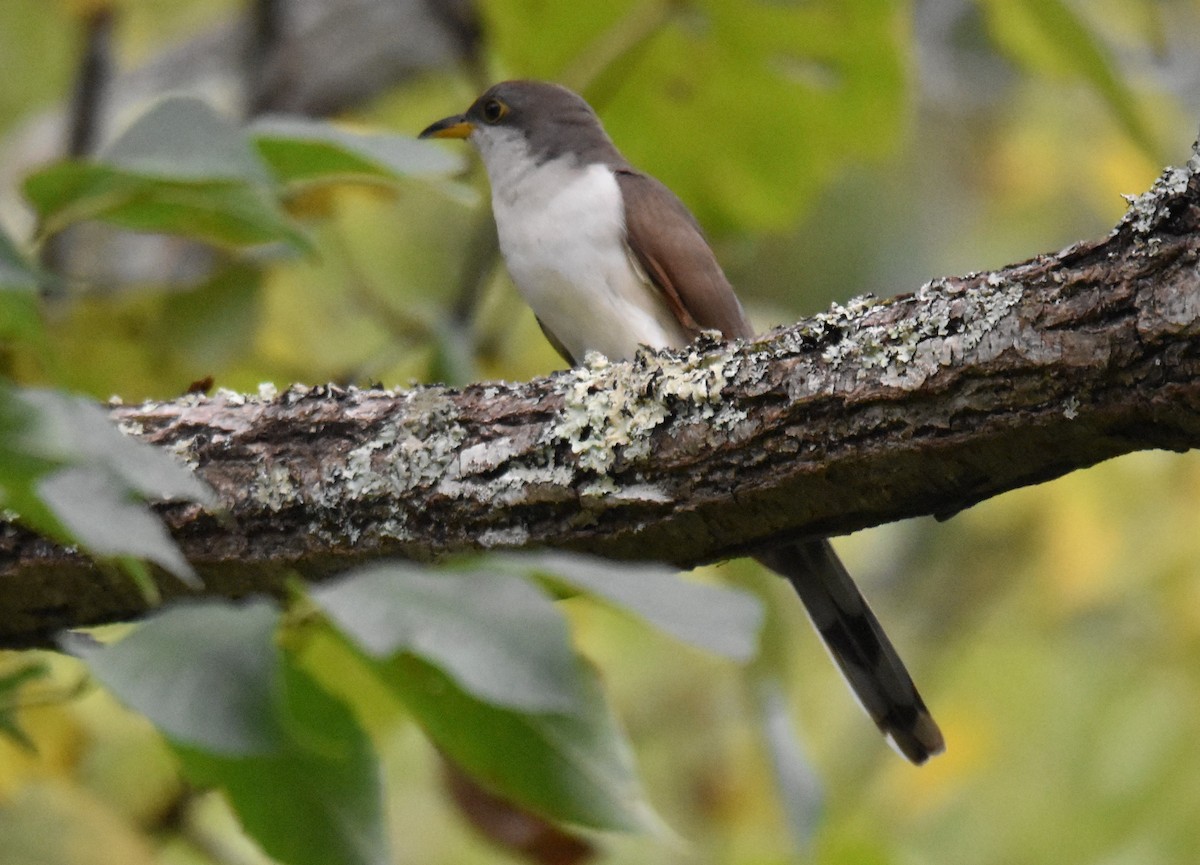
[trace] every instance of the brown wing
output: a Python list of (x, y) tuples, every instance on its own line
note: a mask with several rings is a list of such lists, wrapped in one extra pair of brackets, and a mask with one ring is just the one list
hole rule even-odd
[(750, 338), (754, 334), (738, 300), (697, 223), (684, 204), (664, 185), (652, 177), (627, 168), (616, 169), (616, 176), (624, 201), (628, 244), (645, 272), (660, 290), (679, 321), (690, 331), (698, 333), (702, 329), (718, 330), (727, 338)]

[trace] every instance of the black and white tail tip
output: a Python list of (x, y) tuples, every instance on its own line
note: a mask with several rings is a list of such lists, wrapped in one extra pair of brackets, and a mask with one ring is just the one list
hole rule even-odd
[(795, 589), (829, 653), (859, 702), (896, 751), (917, 765), (945, 750), (944, 738), (925, 705), (902, 661), (860, 592), (827, 541), (818, 540), (787, 545), (758, 556), (761, 562), (787, 579)]

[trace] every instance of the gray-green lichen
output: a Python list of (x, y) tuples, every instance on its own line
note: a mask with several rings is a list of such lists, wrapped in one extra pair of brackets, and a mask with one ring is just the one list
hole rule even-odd
[[(199, 469), (199, 461), (196, 447), (197, 441), (197, 436), (190, 436), (177, 439), (170, 445), (169, 450), (174, 456), (194, 470)], [(137, 424), (139, 431), (134, 434), (141, 435), (141, 424)], [(129, 433), (124, 424), (121, 427), (123, 432)]]
[(824, 331), (842, 333), (842, 337), (828, 344), (821, 353), (828, 371), (817, 371), (808, 385), (826, 393), (851, 388), (871, 379), (891, 387), (914, 389), (922, 386), (932, 374), (983, 344), (1023, 296), (1024, 286), (1001, 273), (991, 273), (969, 291), (942, 279), (925, 283), (908, 302), (918, 306), (921, 314), (882, 314), (895, 310), (896, 301), (882, 302), (870, 295), (853, 299), (844, 306), (836, 304), (816, 320)]
[[(538, 436), (517, 428), (467, 443), (467, 430), (459, 423), (454, 404), (440, 391), (419, 391), (403, 397), (408, 402), (398, 420), (381, 425), (371, 439), (352, 449), (330, 478), (356, 497), (375, 496), (402, 499), (416, 487), (435, 490), (439, 496), (464, 497), (495, 504), (499, 510), (513, 504), (559, 503), (571, 499), (582, 505), (579, 520), (591, 520), (589, 502), (612, 504), (614, 494), (621, 503), (661, 503), (673, 500), (670, 492), (647, 482), (619, 489), (608, 474), (618, 454), (633, 460), (649, 455), (651, 432), (681, 417), (723, 430), (745, 419), (745, 412), (727, 403), (721, 395), (728, 382), (729, 352), (705, 351), (699, 347), (682, 356), (646, 352), (631, 363), (613, 363), (598, 354), (589, 356), (585, 365), (556, 378), (562, 406), (556, 419), (549, 422)], [(526, 539), (526, 529), (514, 523), (498, 523), (479, 532), (474, 541), (482, 547), (519, 545)], [(408, 533), (408, 521), (402, 512), (370, 527), (373, 535), (404, 538)]]
[(571, 370), (561, 391), (564, 399), (561, 415), (548, 426), (542, 441), (550, 443), (567, 442), (580, 468), (602, 474), (610, 468), (619, 453), (632, 460), (649, 456), (651, 433), (678, 413), (718, 429), (729, 429), (746, 418), (746, 413), (721, 398), (728, 379), (727, 365), (736, 363), (728, 353), (704, 351), (697, 348), (682, 356), (666, 353), (642, 352), (634, 363), (613, 363), (599, 354), (588, 354), (585, 365)]
[(253, 500), (271, 510), (277, 512), (296, 502), (301, 492), (298, 488), (287, 466), (280, 464), (265, 465), (260, 464), (250, 493)]
[(1150, 234), (1166, 214), (1166, 201), (1184, 193), (1191, 179), (1200, 173), (1200, 140), (1199, 138), (1188, 161), (1184, 166), (1170, 167), (1163, 172), (1148, 191), (1139, 195), (1130, 195), (1124, 196), (1129, 206), (1122, 220), (1114, 230), (1114, 233), (1126, 224), (1130, 224), (1135, 233), (1142, 235)]
[(451, 463), (458, 459), (458, 449), (466, 437), (466, 430), (459, 422), (457, 409), (440, 387), (410, 392), (403, 396), (405, 407), (396, 420), (385, 422), (371, 438), (348, 453), (343, 465), (335, 470), (350, 495), (358, 498), (379, 496), (400, 498), (412, 490), (435, 485), (442, 479)]

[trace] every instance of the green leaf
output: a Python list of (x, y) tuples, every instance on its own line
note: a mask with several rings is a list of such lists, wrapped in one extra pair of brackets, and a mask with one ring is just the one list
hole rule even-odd
[(190, 469), (161, 449), (139, 441), (118, 431), (102, 408), (89, 400), (46, 389), (25, 389), (17, 392), (17, 397), (30, 413), (31, 424), (21, 437), (19, 444), (24, 452), (46, 460), (69, 464), (81, 464), (102, 467), (131, 489), (149, 497), (193, 501), (215, 508), (218, 503), (214, 494)]
[(29, 753), (36, 753), (35, 744), (25, 731), (20, 722), (20, 714), (21, 706), (19, 694), (21, 687), (32, 681), (48, 678), (49, 672), (47, 665), (41, 662), (31, 662), (22, 664), (14, 669), (0, 676), (0, 737), (5, 737)]
[(281, 656), (273, 640), (280, 614), (271, 602), (257, 600), (241, 605), (219, 601), (206, 601), (177, 606), (148, 616), (134, 632), (113, 645), (103, 646), (82, 636), (67, 634), (63, 646), (87, 664), (93, 676), (126, 705), (144, 715), (173, 742), (215, 754), (243, 757), (278, 752), (285, 736), (279, 721), (275, 690)]
[(584, 700), (573, 714), (540, 714), (511, 711), (479, 700), (462, 690), (452, 678), (414, 655), (402, 655), (392, 661), (375, 665), (381, 678), (412, 712), (432, 740), (459, 766), (489, 790), (552, 820), (600, 829), (663, 831), (662, 824), (647, 802), (637, 776), (630, 747), (605, 702), (596, 673), (582, 661), (577, 667), (577, 680)]
[(1107, 104), (1129, 137), (1156, 162), (1160, 160), (1160, 149), (1139, 108), (1139, 99), (1119, 73), (1107, 50), (1079, 15), (1064, 0), (978, 0), (986, 15), (991, 33), (1000, 47), (1016, 60), (1028, 68), (1046, 73), (1075, 77), (1087, 82)]
[(141, 175), (96, 163), (59, 162), (28, 177), (23, 191), (43, 222), (43, 234), (53, 234), (76, 222), (99, 219), (135, 231), (174, 234), (232, 247), (281, 242), (306, 250), (309, 242), (273, 200), (266, 189), (239, 181), (219, 180), (205, 181)]
[(41, 457), (27, 452), (25, 443), (36, 420), (36, 414), (20, 398), (20, 391), (7, 387), (0, 381), (0, 505), (15, 512), (35, 528), (45, 532), (52, 532), (59, 528), (51, 512), (34, 492), (34, 487), (38, 479), (60, 467), (62, 462)]
[(271, 857), (289, 865), (381, 865), (390, 861), (386, 843), (378, 767), (367, 737), (347, 707), (324, 691), (274, 643), (279, 614), (271, 602), (255, 601), (245, 604), (211, 601), (176, 607), (150, 617), (129, 636), (112, 646), (99, 647), (76, 636), (68, 639), (65, 646), (85, 661), (95, 677), (130, 707), (142, 713), (166, 735), (193, 784), (222, 787), (246, 830)]
[(339, 581), (313, 589), (312, 597), (352, 642), (371, 657), (383, 660), (403, 651), (421, 656), (444, 671), (464, 690), (479, 700), (505, 707), (535, 712), (573, 712), (580, 703), (578, 667), (565, 622), (551, 600), (525, 579), (503, 573), (432, 571), (404, 562), (360, 568)]
[(260, 154), (269, 165), (278, 181), (292, 185), (322, 182), (392, 182), (404, 176), (439, 176), (462, 170), (463, 158), (431, 143), (400, 135), (355, 133), (322, 121), (302, 118), (270, 117), (253, 122), (250, 129)]
[(10, 703), (14, 701), (16, 692), (22, 687), (30, 682), (47, 678), (50, 672), (49, 667), (41, 661), (32, 661), (21, 664), (12, 670), (0, 675), (0, 701)]
[(42, 282), (43, 276), (30, 260), (20, 252), (12, 238), (0, 226), (0, 290), (13, 291), (36, 292)]
[(264, 185), (270, 182), (270, 174), (256, 154), (244, 132), (234, 123), (220, 116), (205, 101), (189, 96), (171, 96), (156, 102), (123, 133), (99, 154), (99, 162), (140, 176), (176, 180), (210, 181), (223, 180)]
[(75, 222), (100, 219), (132, 230), (183, 235), (234, 248), (282, 241), (302, 250), (308, 248), (308, 240), (282, 211), (272, 194), (270, 172), (256, 154), (247, 135), (200, 100), (191, 97), (170, 97), (155, 104), (92, 162), (58, 162), (28, 177), (23, 190), (41, 219), (43, 234), (54, 234)]
[(413, 713), (434, 742), (477, 781), (499, 795), (554, 820), (607, 829), (659, 828), (639, 786), (630, 750), (604, 699), (595, 672), (573, 652), (562, 616), (550, 600), (527, 581), (498, 569), (432, 572), (412, 564), (398, 563), (365, 568), (334, 584), (314, 589), (313, 597), (379, 681)]
[(273, 753), (231, 757), (176, 745), (186, 776), (196, 784), (221, 786), (246, 830), (272, 858), (288, 865), (385, 865), (394, 861), (388, 851), (379, 768), (369, 739), (350, 711), (285, 656), (275, 675), (276, 713), (283, 740)]
[(67, 543), (78, 543), (95, 556), (117, 559), (136, 557), (151, 560), (192, 585), (199, 585), (193, 571), (157, 518), (147, 508), (133, 503), (133, 495), (200, 502), (210, 508), (217, 506), (215, 496), (193, 473), (162, 450), (130, 438), (115, 428), (99, 405), (55, 391), (30, 389), (14, 391), (0, 389), (0, 501), (35, 529)]
[(201, 586), (190, 565), (176, 546), (160, 520), (143, 505), (129, 498), (125, 487), (108, 472), (91, 468), (67, 467), (41, 477), (36, 484), (36, 494), (53, 513), (57, 521), (72, 539), (87, 549), (90, 554), (103, 558), (129, 556), (154, 562), (169, 572), (184, 577), (193, 588)]
[(649, 623), (684, 642), (740, 662), (749, 661), (757, 652), (759, 631), (763, 621), (763, 607), (757, 597), (747, 591), (683, 580), (675, 570), (659, 565), (616, 562), (590, 557), (553, 552), (496, 557), (504, 566), (526, 573), (532, 572), (586, 592), (644, 619)]
[(42, 331), (37, 302), (39, 291), (50, 279), (22, 254), (8, 234), (0, 226), (0, 340), (36, 336)]
[(658, 177), (678, 194), (710, 229), (778, 227), (790, 224), (823, 185), (853, 164), (890, 153), (903, 129), (908, 91), (904, 35), (908, 28), (906, 7), (883, 0), (811, 0), (801, 3), (732, 3), (720, 0), (667, 3), (621, 0), (598, 4), (550, 4), (533, 0), (493, 0), (488, 6), (491, 43), (512, 76), (562, 80), (580, 90), (596, 106), (616, 144), (634, 164)]

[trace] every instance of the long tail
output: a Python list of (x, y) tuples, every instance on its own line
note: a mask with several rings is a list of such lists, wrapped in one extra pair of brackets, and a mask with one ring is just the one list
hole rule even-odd
[(827, 540), (818, 540), (785, 545), (757, 555), (759, 561), (788, 580), (794, 587), (835, 662), (866, 711), (897, 750), (914, 763), (919, 765), (945, 749), (943, 736), (927, 709), (902, 661), (850, 576)]

